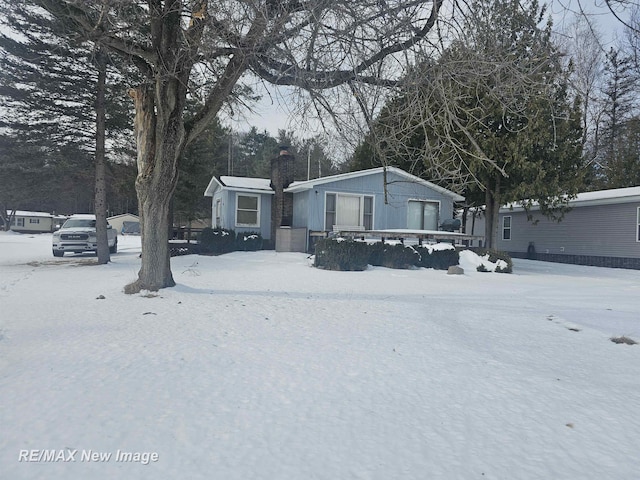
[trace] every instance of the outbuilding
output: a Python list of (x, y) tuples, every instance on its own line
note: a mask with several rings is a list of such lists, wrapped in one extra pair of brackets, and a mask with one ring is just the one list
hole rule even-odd
[(11, 218), (10, 229), (12, 231), (24, 233), (44, 233), (56, 231), (67, 218), (63, 216), (59, 216), (44, 212), (15, 210), (15, 212), (11, 211), (7, 211), (7, 218)]

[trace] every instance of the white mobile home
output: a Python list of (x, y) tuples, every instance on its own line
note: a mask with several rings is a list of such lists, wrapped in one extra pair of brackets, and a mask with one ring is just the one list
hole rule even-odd
[[(58, 229), (61, 224), (65, 221), (66, 217), (58, 216), (43, 212), (22, 211), (17, 210), (13, 216), (11, 221), (10, 228), (11, 231), (25, 233), (29, 232), (34, 233), (41, 233), (52, 232)], [(8, 217), (12, 215), (13, 211), (7, 211), (7, 215)]]

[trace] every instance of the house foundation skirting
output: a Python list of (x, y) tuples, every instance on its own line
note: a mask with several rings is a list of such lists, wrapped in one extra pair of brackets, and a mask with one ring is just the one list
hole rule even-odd
[(620, 257), (610, 257), (600, 256), (580, 255), (554, 254), (517, 252), (508, 252), (512, 258), (520, 258), (551, 262), (603, 267), (616, 268), (633, 269), (640, 270), (640, 258)]

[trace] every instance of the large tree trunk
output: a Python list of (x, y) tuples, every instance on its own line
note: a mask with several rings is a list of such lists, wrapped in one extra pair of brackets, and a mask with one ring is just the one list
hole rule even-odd
[(501, 179), (499, 172), (495, 177), (493, 182), (490, 180), (485, 183), (487, 186), (485, 193), (486, 212), (485, 213), (485, 248), (497, 249), (498, 224), (501, 199), (500, 189)]
[(182, 120), (182, 105), (174, 100), (157, 106), (157, 102), (161, 102), (163, 97), (148, 86), (143, 86), (131, 91), (136, 110), (135, 127), (138, 173), (136, 181), (136, 189), (138, 196), (142, 246), (142, 257), (141, 268), (136, 281), (125, 287), (125, 293), (136, 293), (142, 290), (156, 291), (161, 288), (175, 286), (170, 267), (170, 253), (168, 241), (170, 203), (177, 181), (177, 161), (184, 144), (184, 128)]
[(95, 171), (95, 203), (96, 225), (97, 248), (98, 264), (107, 264), (110, 260), (110, 253), (108, 244), (107, 227), (106, 181), (105, 136), (106, 129), (105, 110), (106, 59), (103, 52), (99, 51), (96, 54), (95, 63), (98, 74), (98, 79), (96, 89), (96, 101), (95, 105), (96, 121)]

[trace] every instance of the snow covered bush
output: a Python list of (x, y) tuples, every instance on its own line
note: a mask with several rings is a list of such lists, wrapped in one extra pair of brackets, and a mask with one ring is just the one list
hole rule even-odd
[(494, 271), (497, 273), (512, 273), (513, 269), (513, 262), (509, 254), (505, 252), (492, 249), (476, 249), (475, 252), (478, 256), (483, 257), (487, 256), (489, 261), (489, 262), (497, 264)]
[(242, 251), (257, 251), (261, 249), (263, 244), (263, 239), (260, 233), (256, 232), (238, 232), (236, 238), (236, 246), (237, 250)]
[(236, 236), (234, 231), (220, 228), (213, 229), (209, 227), (203, 229), (202, 233), (200, 235), (200, 254), (219, 254), (231, 252), (235, 249)]
[(446, 270), (451, 266), (459, 265), (459, 253), (452, 245), (451, 248), (441, 249), (436, 249), (426, 246), (424, 247), (416, 247), (415, 250), (420, 254), (420, 259), (416, 266), (427, 268), (431, 268), (439, 270)]
[(382, 261), (382, 266), (389, 268), (407, 269), (417, 265), (421, 258), (419, 253), (411, 247), (406, 247), (400, 243), (395, 245), (385, 245), (384, 255)]

